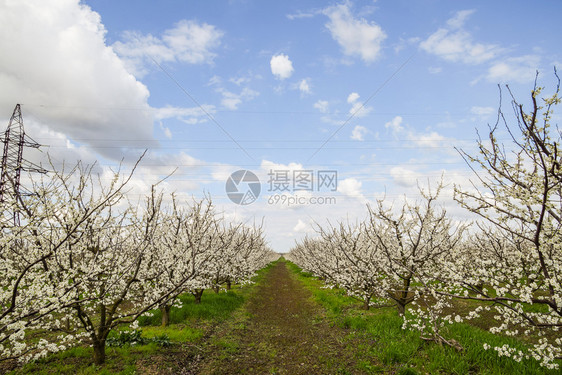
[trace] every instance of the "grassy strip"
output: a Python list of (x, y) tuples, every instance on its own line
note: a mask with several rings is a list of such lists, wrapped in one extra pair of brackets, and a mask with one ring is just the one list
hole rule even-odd
[[(48, 356), (48, 357), (26, 365), (9, 373), (10, 375), (29, 374), (122, 374), (154, 373), (159, 367), (166, 367), (172, 374), (179, 365), (175, 359), (188, 356), (190, 351), (200, 351), (199, 347), (205, 344), (206, 337), (217, 324), (229, 319), (235, 310), (241, 307), (250, 292), (254, 288), (254, 284), (243, 286), (233, 285), (233, 289), (227, 292), (216, 293), (212, 291), (205, 291), (200, 304), (195, 304), (193, 296), (186, 294), (179, 297), (182, 302), (182, 308), (172, 308), (170, 312), (170, 324), (167, 328), (161, 326), (161, 314), (159, 310), (152, 311), (152, 316), (139, 318), (139, 322), (143, 340), (150, 343), (138, 345), (134, 345), (121, 338), (127, 336), (115, 331), (110, 334), (110, 338), (116, 345), (107, 347), (106, 351), (107, 357), (104, 366), (97, 366), (92, 363), (93, 350), (89, 347), (77, 347)], [(259, 271), (253, 279), (254, 283), (258, 283), (263, 279), (263, 275), (272, 265)], [(123, 327), (123, 331), (129, 331), (128, 327)]]
[[(312, 293), (315, 299), (326, 309), (328, 319), (339, 326), (350, 329), (352, 335), (362, 335), (366, 344), (358, 349), (358, 356), (364, 358), (364, 369), (372, 373), (383, 371), (395, 371), (402, 374), (555, 374), (559, 371), (550, 371), (539, 366), (536, 360), (523, 360), (519, 363), (509, 358), (499, 357), (494, 350), (483, 350), (483, 344), (487, 343), (493, 347), (507, 344), (522, 350), (525, 344), (513, 338), (499, 336), (465, 323), (455, 324), (447, 328), (445, 335), (455, 339), (464, 347), (464, 352), (458, 352), (451, 348), (420, 340), (418, 332), (403, 330), (401, 318), (394, 308), (373, 309), (369, 311), (361, 310), (361, 304), (338, 289), (325, 289), (322, 281), (305, 272), (291, 262), (287, 262), (287, 266)], [(387, 368), (369, 368), (367, 359), (370, 355), (378, 358)]]

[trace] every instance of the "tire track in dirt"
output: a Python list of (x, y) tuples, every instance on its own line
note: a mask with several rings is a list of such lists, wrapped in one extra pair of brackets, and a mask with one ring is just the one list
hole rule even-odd
[(321, 307), (311, 300), (311, 294), (288, 270), (285, 262), (279, 261), (271, 269), (257, 289), (246, 303), (244, 310), (229, 326), (215, 336), (212, 352), (204, 361), (200, 369), (200, 374), (319, 374), (334, 374), (339, 373), (356, 374), (361, 373), (355, 369), (353, 344), (347, 338), (344, 330), (331, 326), (323, 320)]

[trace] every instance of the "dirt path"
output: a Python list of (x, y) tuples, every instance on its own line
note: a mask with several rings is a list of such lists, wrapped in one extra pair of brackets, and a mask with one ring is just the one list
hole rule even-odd
[(214, 338), (212, 355), (202, 361), (200, 373), (205, 374), (357, 374), (353, 357), (353, 345), (345, 338), (346, 334), (338, 328), (329, 326), (321, 317), (321, 308), (310, 300), (310, 293), (288, 270), (285, 262), (280, 261), (272, 268), (256, 291), (247, 302), (245, 308), (234, 321)]

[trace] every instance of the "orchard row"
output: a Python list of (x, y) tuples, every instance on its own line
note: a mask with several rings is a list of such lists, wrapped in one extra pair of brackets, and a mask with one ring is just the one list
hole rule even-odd
[[(363, 300), (365, 307), (386, 305), (395, 306), (404, 319), (403, 328), (420, 330), (422, 338), (462, 349), (459, 343), (444, 334), (446, 325), (484, 317), (496, 322), (489, 331), (503, 335), (525, 337), (530, 344), (526, 351), (506, 345), (497, 348), (484, 343), (484, 349), (497, 351), (499, 356), (507, 356), (519, 361), (524, 358), (534, 358), (547, 368), (558, 368), (562, 353), (562, 178), (562, 155), (560, 151), (561, 130), (550, 125), (556, 105), (560, 104), (558, 80), (555, 94), (541, 99), (541, 88), (535, 87), (532, 92), (530, 110), (526, 111), (513, 97), (514, 121), (517, 125), (509, 124), (503, 111), (499, 110), (498, 123), (491, 127), (488, 138), (478, 140), (479, 155), (471, 155), (460, 151), (477, 176), (470, 187), (454, 186), (454, 199), (463, 207), (480, 218), (471, 224), (454, 221), (435, 203), (444, 185), (420, 190), (423, 200), (415, 202), (407, 199), (401, 208), (393, 207), (382, 201), (368, 207), (368, 219), (358, 224), (341, 223), (317, 229), (317, 237), (303, 239), (287, 257), (304, 269), (320, 277), (329, 285), (345, 289), (347, 293)], [(512, 144), (506, 146), (498, 141), (501, 130), (512, 136)], [(459, 300), (471, 301), (458, 310)]]
[[(165, 196), (154, 187), (142, 201), (130, 202), (126, 190), (132, 176), (115, 173), (108, 185), (94, 175), (92, 168), (79, 164), (70, 171), (56, 171), (33, 183), (30, 194), (19, 196), (7, 194), (2, 204), (0, 251), (0, 361), (12, 358), (27, 361), (83, 343), (93, 345), (95, 363), (105, 362), (105, 344), (110, 331), (125, 324), (135, 326), (137, 318), (153, 309), (162, 309), (163, 324), (167, 324), (171, 306), (179, 303), (178, 295), (191, 292), (199, 302), (204, 289), (230, 288), (231, 284), (248, 282), (255, 272), (277, 257), (267, 246), (260, 228), (228, 223), (216, 212), (209, 197), (200, 200), (180, 201), (175, 195)], [(19, 224), (14, 219), (14, 213), (19, 213)]]

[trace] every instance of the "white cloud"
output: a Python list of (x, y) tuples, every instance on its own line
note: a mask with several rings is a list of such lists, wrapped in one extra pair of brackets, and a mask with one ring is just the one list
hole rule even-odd
[(301, 170), (303, 169), (303, 165), (299, 163), (296, 163), (292, 162), (288, 164), (281, 164), (277, 163), (267, 160), (263, 159), (261, 163), (261, 169), (266, 172), (269, 172), (270, 170), (285, 171)]
[(406, 39), (399, 37), (399, 42), (395, 44), (393, 48), (395, 53), (398, 53), (408, 46), (413, 45), (417, 45), (419, 42), (421, 38), (417, 37), (413, 37)]
[(300, 219), (298, 219), (298, 221), (296, 225), (294, 226), (293, 231), (295, 232), (302, 233), (306, 233), (311, 232), (312, 229), (311, 226), (302, 220)]
[(160, 127), (166, 137), (166, 138), (171, 139), (172, 137), (172, 133), (170, 129), (168, 127), (164, 126), (162, 122), (159, 123)]
[[(245, 101), (249, 101), (260, 95), (258, 91), (253, 90), (248, 87), (243, 87), (239, 93), (235, 93), (228, 90), (223, 86), (223, 79), (218, 76), (213, 76), (209, 82), (209, 86), (216, 86), (215, 91), (221, 94), (222, 97), (221, 102), (222, 106), (229, 110), (237, 110), (239, 105)], [(242, 79), (230, 79), (229, 82), (233, 83), (237, 86), (240, 86), (245, 83), (249, 83), (251, 79), (247, 78)], [(235, 88), (239, 91), (239, 87)]]
[[(24, 0), (4, 2), (0, 14), (0, 49), (4, 52), (0, 61), (0, 113), (11, 114), (16, 102), (23, 103), (24, 118), (32, 110), (34, 118), (54, 130), (93, 146), (101, 146), (102, 139), (122, 138), (125, 133), (127, 138), (139, 140), (133, 146), (143, 147), (143, 140), (153, 140), (153, 123), (152, 112), (147, 102), (150, 91), (126, 70), (123, 63), (110, 47), (105, 45), (105, 29), (99, 14), (77, 0), (61, 1), (49, 0), (41, 1)], [(98, 149), (110, 158), (121, 158), (123, 153), (119, 147)]]
[(329, 110), (329, 105), (328, 101), (319, 100), (314, 104), (314, 108), (319, 110), (322, 113), (327, 113)]
[(112, 47), (125, 61), (129, 69), (136, 75), (141, 77), (146, 74), (153, 59), (159, 63), (177, 61), (192, 64), (212, 63), (216, 55), (212, 50), (220, 45), (220, 40), (224, 34), (214, 26), (204, 23), (200, 24), (192, 20), (181, 20), (171, 29), (166, 30), (160, 38), (149, 34), (145, 35), (134, 31), (125, 31), (122, 36), (123, 40), (114, 43)]
[(309, 94), (310, 92), (310, 86), (308, 81), (310, 80), (306, 79), (302, 79), (299, 83), (299, 89), (302, 94)]
[(369, 114), (372, 110), (374, 108), (365, 106), (364, 104), (360, 102), (355, 102), (349, 112), (349, 114), (354, 116), (355, 117), (359, 118), (364, 117)]
[(294, 70), (292, 63), (288, 56), (283, 54), (278, 54), (280, 55), (275, 55), (271, 58), (270, 63), (271, 70), (273, 75), (278, 79), (283, 80), (289, 78), (292, 74)]
[(252, 90), (248, 88), (244, 88), (239, 94), (233, 93), (223, 88), (220, 88), (216, 90), (221, 93), (222, 97), (221, 104), (226, 108), (230, 110), (237, 110), (239, 105), (244, 101), (248, 101), (253, 99), (260, 94), (256, 91)]
[(367, 128), (358, 125), (352, 130), (351, 139), (361, 141), (365, 140), (364, 139), (365, 134), (368, 132)]
[(385, 128), (389, 130), (396, 137), (400, 137), (401, 140), (412, 142), (417, 146), (422, 147), (438, 147), (443, 145), (443, 142), (448, 139), (435, 131), (430, 131), (427, 128), (425, 133), (417, 131), (408, 125), (403, 125), (403, 118), (400, 116), (396, 116), (390, 121), (385, 124)]
[(360, 97), (358, 93), (354, 92), (348, 96), (347, 101), (348, 103), (352, 104), (352, 106), (349, 111), (349, 114), (355, 117), (362, 118), (360, 117), (365, 117), (367, 115), (371, 112), (373, 108), (365, 106), (363, 102), (357, 101)]
[(457, 12), (454, 17), (453, 17), (447, 21), (447, 25), (451, 28), (453, 29), (457, 29), (461, 28), (464, 24), (467, 18), (475, 12), (475, 10), (463, 10)]
[(380, 26), (373, 22), (369, 22), (363, 18), (354, 18), (351, 12), (349, 3), (345, 3), (326, 8), (323, 13), (330, 19), (326, 25), (332, 36), (339, 44), (346, 56), (359, 56), (364, 62), (371, 62), (379, 58), (382, 42), (386, 39), (386, 35)]
[(391, 130), (392, 133), (396, 135), (397, 134), (401, 132), (404, 128), (402, 126), (403, 118), (400, 116), (396, 116), (390, 121), (386, 123), (385, 124), (385, 128)]
[(537, 70), (540, 70), (540, 57), (536, 55), (526, 55), (524, 56), (508, 58), (496, 62), (490, 67), (486, 78), (491, 82), (496, 83), (500, 82), (505, 83), (515, 82), (522, 83), (532, 82), (534, 80)]
[(358, 93), (354, 92), (348, 95), (347, 102), (351, 104), (357, 101), (359, 98), (360, 97)]
[(243, 168), (236, 166), (225, 164), (221, 164), (217, 165), (212, 168), (211, 177), (215, 180), (217, 181), (226, 182), (230, 175), (234, 172)]
[(167, 106), (153, 109), (154, 116), (156, 120), (162, 120), (172, 118), (174, 118), (186, 123), (191, 124), (195, 124), (207, 121), (207, 116), (205, 112), (213, 115), (216, 111), (215, 107), (211, 105), (204, 105), (203, 108), (197, 107), (187, 107), (189, 108), (181, 107)]
[(221, 85), (223, 81), (221, 77), (216, 75), (213, 75), (209, 80), (208, 86), (219, 85)]
[(242, 102), (240, 96), (230, 92), (226, 90), (225, 89), (222, 93), (223, 97), (221, 101), (221, 104), (226, 108), (230, 110), (236, 110), (238, 107)]
[(417, 185), (417, 182), (421, 176), (421, 175), (409, 169), (402, 167), (398, 166), (394, 167), (390, 170), (390, 174), (396, 184), (405, 187), (413, 187)]
[(354, 178), (348, 178), (337, 182), (338, 184), (337, 191), (345, 195), (353, 197), (362, 197), (361, 189), (362, 187), (362, 182)]
[(472, 106), (470, 110), (471, 113), (482, 117), (487, 117), (497, 112), (497, 109), (493, 108), (494, 107), (490, 107)]
[(286, 15), (286, 17), (290, 20), (300, 19), (307, 18), (311, 18), (316, 16), (319, 12), (317, 11), (304, 12), (302, 11), (298, 11), (295, 13)]
[(220, 39), (223, 35), (222, 31), (218, 30), (213, 26), (205, 23), (199, 24), (195, 21), (191, 20), (182, 20), (177, 23), (173, 29), (170, 29), (165, 32), (162, 39), (171, 49), (175, 54), (179, 61), (193, 64), (208, 63), (217, 55), (210, 50), (217, 47), (220, 43)]
[(246, 84), (250, 83), (251, 79), (250, 77), (234, 77), (229, 79), (229, 82), (233, 83), (238, 86), (241, 86), (242, 84)]
[(454, 62), (461, 62), (469, 64), (479, 64), (490, 60), (494, 58), (502, 51), (497, 45), (478, 43), (474, 42), (470, 33), (463, 29), (464, 21), (475, 11), (469, 10), (457, 12), (455, 16), (447, 21), (448, 28), (441, 28), (432, 34), (425, 40), (420, 43), (420, 48), (427, 52), (438, 56), (446, 60)]
[(416, 136), (414, 136), (415, 142), (418, 146), (423, 147), (437, 147), (441, 145), (444, 140), (446, 140), (446, 138), (436, 132), (430, 132), (432, 133), (424, 134), (420, 134)]

